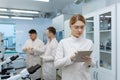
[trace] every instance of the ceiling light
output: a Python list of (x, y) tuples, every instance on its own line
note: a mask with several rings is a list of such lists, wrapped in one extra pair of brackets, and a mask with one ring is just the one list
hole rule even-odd
[(22, 13), (28, 13), (35, 14), (39, 14), (39, 12), (37, 11), (31, 11), (19, 10), (10, 10), (11, 12)]
[(13, 19), (22, 19), (29, 20), (33, 20), (33, 18), (23, 17), (10, 17)]
[(36, 1), (40, 1), (45, 2), (49, 2), (49, 0), (33, 0)]
[(0, 18), (10, 18), (7, 16), (0, 16)]
[(0, 8), (0, 11), (7, 11), (7, 9), (4, 9)]

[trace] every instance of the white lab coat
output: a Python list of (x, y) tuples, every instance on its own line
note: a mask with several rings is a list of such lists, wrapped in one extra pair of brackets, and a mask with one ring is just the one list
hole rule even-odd
[[(29, 67), (33, 66), (37, 64), (40, 64), (41, 66), (41, 61), (40, 57), (43, 53), (42, 50), (44, 46), (44, 43), (39, 39), (35, 39), (37, 40), (33, 41), (30, 39), (28, 40), (27, 40), (23, 47), (23, 49), (26, 48), (33, 48), (33, 51), (34, 55), (32, 55), (27, 52), (25, 53), (27, 53), (26, 60), (27, 67)], [(31, 76), (33, 80), (37, 80), (36, 79), (41, 77), (41, 73), (40, 75), (41, 71), (40, 69), (38, 70), (32, 75)]]
[[(55, 67), (58, 68), (62, 68), (62, 80), (91, 80), (89, 67), (88, 67), (89, 65), (87, 63), (83, 62), (72, 62), (70, 58), (75, 52), (80, 51), (92, 50), (93, 44), (91, 40), (86, 39), (79, 37), (81, 38), (76, 38), (72, 36), (73, 37), (71, 37), (61, 40), (59, 44), (58, 45), (57, 52), (56, 50), (55, 63)], [(91, 66), (95, 66), (95, 63), (93, 62), (92, 61)], [(90, 56), (93, 56), (93, 52), (92, 55)]]
[(42, 55), (43, 61), (42, 69), (43, 73), (43, 79), (46, 80), (56, 80), (56, 69), (54, 65), (54, 59), (56, 52), (57, 47), (58, 45), (58, 41), (55, 39), (57, 38), (54, 39), (46, 44), (45, 51), (45, 53), (43, 57)]

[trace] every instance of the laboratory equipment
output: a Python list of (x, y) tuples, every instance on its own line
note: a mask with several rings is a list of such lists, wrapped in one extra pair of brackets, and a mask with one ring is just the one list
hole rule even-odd
[(16, 71), (14, 69), (14, 67), (8, 67), (7, 65), (7, 68), (3, 66), (10, 63), (15, 60), (20, 56), (16, 55), (16, 56), (8, 57), (7, 59), (0, 63), (0, 67), (1, 67), (0, 71), (1, 79), (10, 77), (11, 73), (7, 72), (10, 70)]
[(4, 61), (0, 63), (1, 66), (5, 64), (7, 64), (15, 60), (20, 56), (17, 55), (15, 56), (13, 56), (8, 58)]
[(31, 67), (27, 69), (24, 69), (20, 72), (21, 73), (14, 76), (12, 76), (6, 80), (20, 80), (28, 78), (30, 79), (29, 75), (32, 74), (38, 70), (41, 66), (38, 64), (34, 66), (31, 66)]
[(4, 57), (3, 56), (4, 50), (4, 34), (0, 32), (0, 58)]
[(100, 49), (103, 50), (105, 49), (104, 43), (102, 41), (100, 44)]
[(111, 39), (107, 40), (106, 46), (106, 50), (109, 51), (111, 51), (111, 40), (109, 40)]

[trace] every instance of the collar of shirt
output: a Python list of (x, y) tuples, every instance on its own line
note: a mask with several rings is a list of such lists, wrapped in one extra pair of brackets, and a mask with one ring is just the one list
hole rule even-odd
[(78, 38), (77, 38), (73, 36), (71, 36), (71, 39), (76, 42), (80, 41), (81, 39), (82, 41), (82, 36), (81, 36)]
[(53, 40), (48, 39), (48, 43), (50, 43), (55, 40), (57, 39), (55, 38), (51, 39)]

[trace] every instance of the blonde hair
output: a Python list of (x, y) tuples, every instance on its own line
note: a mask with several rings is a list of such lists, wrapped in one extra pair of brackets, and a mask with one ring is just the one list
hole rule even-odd
[(82, 21), (85, 25), (86, 24), (86, 20), (85, 20), (84, 16), (83, 16), (79, 14), (77, 14), (73, 15), (70, 19), (69, 26), (70, 26), (74, 24), (78, 21)]

